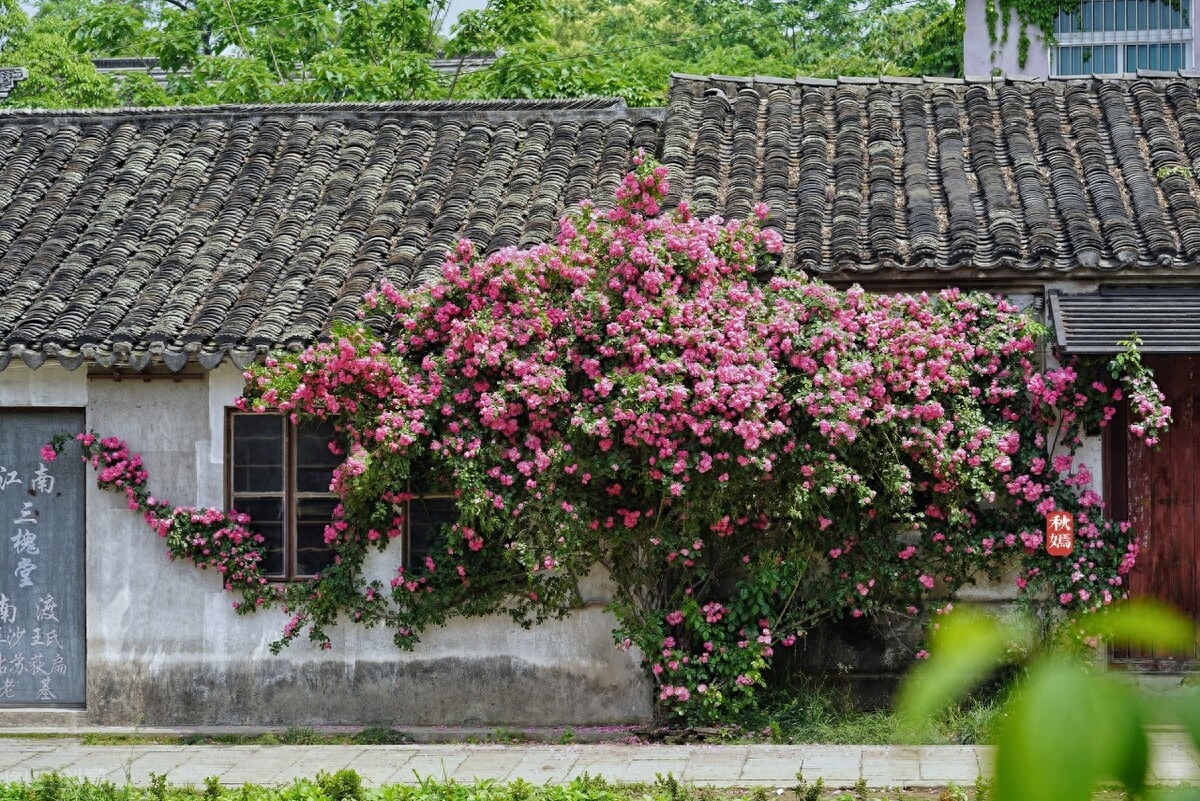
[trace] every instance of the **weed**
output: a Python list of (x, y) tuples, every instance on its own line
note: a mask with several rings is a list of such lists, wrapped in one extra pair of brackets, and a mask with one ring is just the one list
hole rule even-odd
[(575, 733), (571, 727), (565, 727), (561, 733), (558, 739), (559, 744), (565, 745), (574, 743), (576, 739)]
[(287, 728), (279, 737), (280, 743), (291, 745), (308, 745), (321, 743), (323, 739), (312, 727), (305, 727), (293, 726)]
[(370, 726), (350, 736), (350, 742), (354, 744), (369, 745), (389, 745), (406, 744), (410, 742), (406, 734), (393, 728), (378, 726)]
[(68, 782), (59, 772), (53, 771), (40, 776), (35, 780), (32, 790), (32, 797), (34, 801), (58, 801), (64, 794), (64, 789)]
[(868, 790), (865, 778), (860, 777), (854, 785), (854, 797), (855, 801), (869, 801)]
[[(737, 721), (737, 739), (767, 740), (773, 743), (807, 743), (888, 745), (908, 741), (910, 734), (898, 716), (888, 711), (862, 711), (855, 708), (849, 696), (810, 680), (789, 688), (776, 688), (763, 694), (757, 709)], [(930, 744), (986, 744), (992, 742), (991, 728), (1002, 712), (1004, 699), (1011, 690), (1011, 684), (1000, 680), (988, 693), (983, 693), (937, 715), (925, 735)], [(730, 739), (728, 732), (722, 732), (723, 739)]]
[(317, 774), (316, 782), (324, 794), (332, 801), (362, 801), (364, 790), (361, 777), (354, 769), (344, 768), (332, 774), (322, 771)]
[(992, 782), (981, 775), (976, 777), (974, 785), (974, 795), (975, 801), (992, 801), (993, 795), (993, 789)]
[(1180, 176), (1186, 178), (1190, 178), (1194, 177), (1194, 172), (1192, 168), (1186, 165), (1173, 165), (1160, 167), (1156, 171), (1156, 176), (1160, 181), (1172, 176)]
[(204, 778), (204, 790), (203, 795), (204, 801), (218, 801), (221, 797), (223, 790), (218, 777), (214, 776), (209, 776)]
[(165, 773), (161, 774), (150, 772), (149, 794), (154, 801), (166, 801), (167, 795), (167, 777)]
[(506, 743), (506, 744), (527, 742), (528, 738), (525, 734), (516, 730), (502, 727), (491, 730), (486, 739), (486, 742), (493, 743)]
[(938, 801), (968, 801), (968, 796), (965, 790), (951, 781), (946, 787), (942, 789), (938, 797)]
[(797, 783), (793, 790), (797, 797), (798, 801), (819, 801), (822, 792), (824, 787), (823, 779), (818, 777), (815, 783), (809, 784), (804, 778), (802, 773), (798, 772), (796, 775)]
[(674, 776), (670, 771), (665, 776), (656, 772), (654, 788), (665, 795), (671, 801), (686, 801), (690, 795), (687, 790)]

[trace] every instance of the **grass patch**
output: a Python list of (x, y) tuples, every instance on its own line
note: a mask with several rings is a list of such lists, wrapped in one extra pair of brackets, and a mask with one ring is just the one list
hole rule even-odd
[[(863, 711), (855, 709), (847, 696), (809, 684), (798, 689), (769, 691), (758, 708), (734, 725), (721, 730), (721, 736), (727, 739), (770, 742), (784, 744), (849, 744), (886, 745), (910, 742), (912, 737), (905, 731), (899, 716), (892, 711)], [(931, 721), (919, 740), (925, 744), (992, 744), (992, 728), (1003, 713), (1008, 687), (1002, 687), (982, 696), (970, 698), (958, 706), (950, 708)]]
[[(467, 784), (448, 780), (426, 779), (415, 785), (388, 785), (376, 788), (366, 787), (357, 771), (345, 769), (330, 773), (319, 771), (314, 779), (300, 779), (277, 788), (254, 785), (226, 787), (210, 776), (201, 786), (172, 784), (165, 775), (152, 774), (147, 786), (75, 779), (58, 773), (46, 773), (27, 780), (0, 783), (0, 801), (992, 801), (990, 786), (983, 779), (966, 788), (952, 784), (939, 788), (913, 790), (869, 788), (862, 782), (850, 789), (827, 788), (819, 778), (810, 780), (798, 774), (796, 785), (784, 788), (716, 788), (683, 782), (670, 775), (659, 775), (653, 783), (621, 783), (586, 775), (563, 785), (535, 785), (519, 779), (509, 782), (482, 779)], [(1095, 801), (1117, 801), (1124, 796), (1116, 790), (1103, 790), (1094, 796)]]

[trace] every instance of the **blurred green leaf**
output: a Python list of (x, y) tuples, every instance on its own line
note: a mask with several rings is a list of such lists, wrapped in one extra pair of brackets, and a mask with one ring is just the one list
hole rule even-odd
[(1200, 748), (1200, 690), (1192, 690), (1182, 698), (1174, 699), (1172, 703), (1161, 705), (1167, 714), (1183, 726), (1195, 747)]
[(996, 760), (996, 801), (1089, 801), (1098, 776), (1096, 733), (1106, 724), (1097, 715), (1096, 678), (1076, 664), (1054, 660), (1035, 664), (999, 730)]
[(1139, 698), (1127, 684), (1082, 664), (1057, 657), (1046, 657), (1034, 664), (999, 731), (996, 764), (996, 801), (1089, 801), (1098, 781), (1115, 779), (1134, 796), (1144, 794), (1149, 766), (1149, 747)]
[(1151, 796), (1154, 801), (1200, 801), (1200, 787), (1188, 786), (1183, 787), (1167, 788), (1161, 788)]
[[(945, 619), (932, 638), (930, 659), (911, 670), (902, 687), (899, 705), (907, 729), (915, 735), (922, 729), (929, 717), (951, 702), (958, 700), (996, 668), (1006, 661), (1005, 656), (1013, 637), (997, 619), (970, 609), (959, 609)], [(1018, 626), (1015, 631), (1023, 640), (1027, 634)]]
[(1134, 794), (1143, 794), (1149, 767), (1149, 746), (1141, 700), (1129, 685), (1109, 675), (1097, 675), (1094, 687), (1097, 701), (1098, 725), (1094, 734), (1097, 744), (1097, 765), (1101, 773), (1101, 777), (1118, 781)]
[(1110, 642), (1146, 649), (1165, 649), (1169, 651), (1189, 652), (1195, 647), (1195, 623), (1167, 604), (1150, 599), (1140, 599), (1123, 603), (1101, 613), (1083, 617), (1078, 622), (1083, 634), (1102, 637)]

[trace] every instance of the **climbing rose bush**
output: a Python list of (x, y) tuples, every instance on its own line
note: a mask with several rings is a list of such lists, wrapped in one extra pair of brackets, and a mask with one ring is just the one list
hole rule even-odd
[[(249, 516), (235, 510), (228, 513), (219, 509), (176, 506), (165, 500), (155, 498), (148, 488), (149, 477), (140, 455), (132, 452), (126, 442), (116, 437), (101, 437), (89, 430), (72, 437), (81, 450), (83, 461), (95, 469), (98, 488), (124, 494), (131, 511), (139, 512), (148, 525), (166, 541), (169, 558), (189, 560), (202, 569), (212, 568), (223, 575), (225, 589), (239, 592), (248, 605), (234, 604), (241, 611), (250, 611), (255, 607), (277, 600), (278, 590), (266, 579), (261, 566), (265, 538), (251, 529)], [(57, 436), (40, 450), (44, 461), (54, 461), (72, 438), (66, 434)]]
[[(1133, 431), (1151, 444), (1161, 436), (1170, 413), (1134, 349), (1108, 364), (1067, 363), (1041, 370), (1044, 331), (1005, 299), (950, 290), (934, 295), (871, 295), (856, 286), (843, 291), (779, 267), (780, 236), (762, 227), (763, 206), (747, 221), (696, 220), (685, 207), (663, 214), (666, 169), (640, 159), (607, 212), (588, 204), (562, 221), (556, 243), (482, 256), (464, 241), (447, 257), (440, 281), (409, 291), (385, 284), (369, 295), (362, 320), (301, 353), (274, 356), (249, 371), (242, 408), (334, 421), (344, 459), (331, 484), (341, 501), (326, 534), (335, 562), (316, 579), (265, 592), (242, 519), (212, 522), (242, 537), (198, 536), (199, 556), (242, 554), (225, 565), (226, 586), (245, 595), (244, 611), (280, 603), (290, 616), (278, 646), (304, 635), (328, 648), (330, 625), (341, 619), (392, 626), (398, 646), (411, 649), (424, 629), (458, 615), (507, 613), (527, 626), (580, 604), (578, 582), (599, 567), (611, 575), (618, 647), (639, 649), (664, 713), (691, 722), (715, 721), (751, 705), (777, 650), (795, 645), (821, 620), (890, 611), (919, 616), (927, 602), (942, 605), (965, 583), (1012, 574), (1024, 597), (1078, 614), (1122, 598), (1138, 547), (1126, 525), (1106, 520), (1089, 471), (1073, 457), (1083, 432), (1106, 423), (1131, 386)], [(420, 564), (398, 563), (390, 580), (364, 576), (364, 558), (402, 536), (411, 488), (439, 483), (455, 491), (460, 514)], [(1070, 510), (1079, 536), (1073, 556), (1052, 559), (1042, 547), (1044, 514)], [(160, 534), (191, 523), (149, 514)]]

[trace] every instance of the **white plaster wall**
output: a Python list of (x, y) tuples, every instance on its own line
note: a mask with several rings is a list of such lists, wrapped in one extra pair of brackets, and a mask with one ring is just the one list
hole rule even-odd
[[(269, 650), (288, 618), (279, 609), (241, 617), (232, 610), (235, 597), (223, 590), (219, 576), (167, 558), (165, 544), (117, 494), (99, 490), (89, 481), (86, 502), (87, 521), (88, 719), (105, 724), (309, 724), (332, 723), (410, 725), (602, 725), (645, 721), (652, 712), (650, 689), (634, 654), (617, 651), (610, 636), (615, 620), (603, 610), (604, 582), (592, 581), (585, 593), (593, 602), (567, 619), (523, 630), (506, 618), (460, 620), (426, 633), (413, 653), (397, 649), (388, 630), (341, 624), (332, 633), (334, 648), (325, 652), (302, 640), (275, 656)], [(0, 373), (0, 406), (87, 406), (88, 426), (99, 434), (119, 436), (144, 457), (154, 495), (182, 505), (222, 505), (225, 410), (241, 390), (240, 371), (224, 365), (201, 380), (92, 379), (47, 366), (36, 371), (14, 366)], [(376, 556), (371, 569), (392, 576), (398, 553)]]
[(0, 372), (0, 407), (36, 407), (81, 408), (87, 404), (87, 374), (82, 370), (70, 372), (56, 364), (48, 364), (35, 371), (16, 361)]
[(1019, 62), (1018, 42), (1020, 34), (1020, 25), (1015, 12), (1010, 15), (1006, 37), (998, 34), (996, 43), (992, 43), (986, 19), (985, 0), (965, 0), (964, 75), (972, 77), (986, 77), (996, 74), (1008, 77), (1045, 78), (1049, 73), (1049, 51), (1040, 30), (1032, 26), (1027, 29), (1030, 45), (1026, 64), (1022, 67)]

